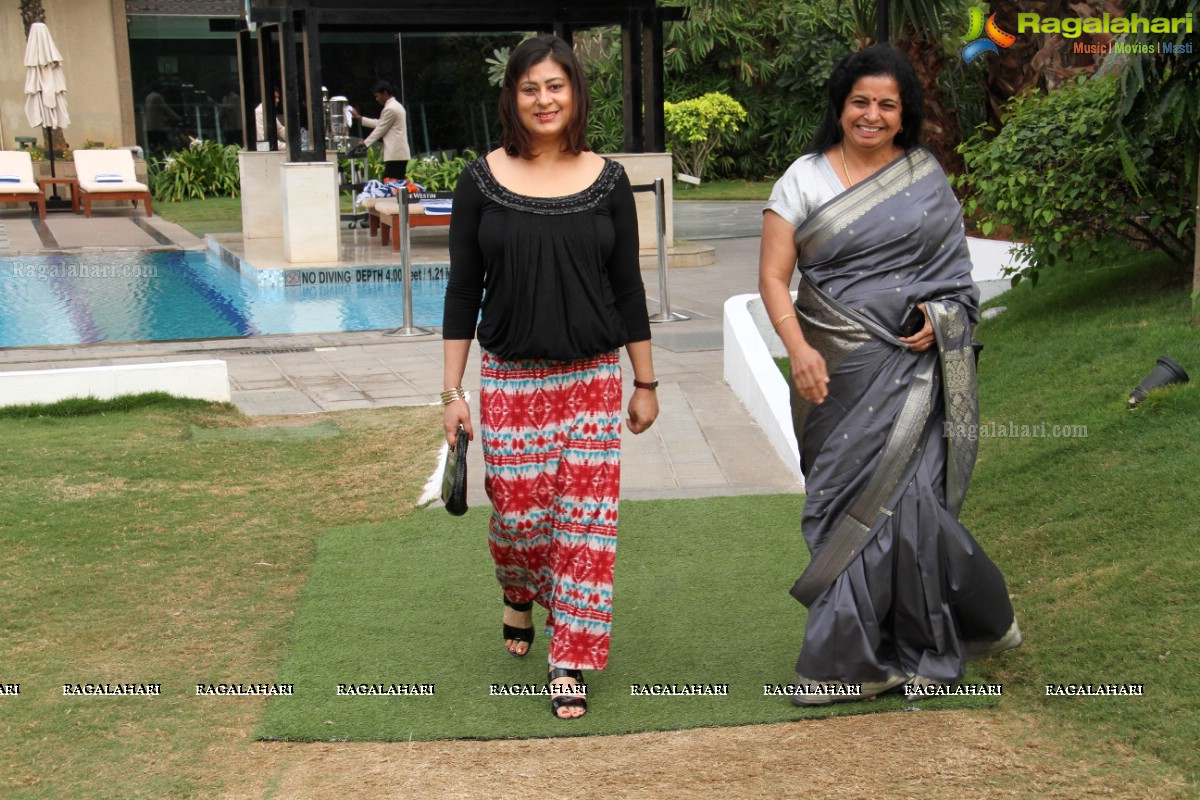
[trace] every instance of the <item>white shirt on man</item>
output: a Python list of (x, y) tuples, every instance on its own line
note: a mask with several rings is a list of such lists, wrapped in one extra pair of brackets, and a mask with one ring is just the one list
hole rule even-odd
[[(256, 134), (256, 141), (267, 141), (265, 130), (265, 125), (263, 104), (260, 103), (255, 110)], [(281, 120), (276, 115), (275, 120), (277, 143), (277, 148), (282, 150), (287, 148), (286, 140), (287, 136), (286, 129)]]

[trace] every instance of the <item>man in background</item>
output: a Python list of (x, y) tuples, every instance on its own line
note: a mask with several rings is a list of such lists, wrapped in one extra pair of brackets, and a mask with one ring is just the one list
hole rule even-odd
[[(274, 121), (277, 144), (277, 149), (282, 150), (286, 149), (286, 143), (287, 135), (285, 126), (279, 116), (282, 110), (281, 97), (278, 87), (273, 94), (274, 101), (272, 104), (271, 117)], [(263, 108), (264, 104), (260, 103), (255, 110), (256, 136), (256, 142), (268, 142), (266, 131), (266, 113)]]
[(178, 122), (180, 117), (167, 103), (162, 93), (162, 83), (157, 81), (152, 84), (144, 102), (144, 120), (147, 138), (147, 150), (154, 154), (158, 154), (167, 149), (170, 143), (169, 131), (172, 125)]
[(362, 142), (367, 148), (380, 140), (383, 144), (384, 171), (383, 179), (403, 180), (406, 176), (406, 168), (410, 156), (405, 109), (394, 97), (395, 90), (391, 83), (381, 79), (371, 89), (376, 101), (383, 107), (380, 117), (376, 119), (364, 117), (355, 109), (351, 109), (353, 116), (361, 121), (364, 126), (375, 130)]

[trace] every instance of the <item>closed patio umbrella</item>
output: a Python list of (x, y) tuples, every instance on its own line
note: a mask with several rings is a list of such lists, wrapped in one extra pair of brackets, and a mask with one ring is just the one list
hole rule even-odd
[[(26, 70), (25, 92), (26, 96), (25, 109), (27, 120), (31, 126), (44, 128), (46, 134), (52, 177), (56, 177), (54, 163), (53, 129), (67, 127), (70, 122), (66, 100), (66, 83), (61, 64), (62, 58), (45, 23), (36, 22), (30, 27), (24, 58)], [(54, 202), (47, 198), (47, 207), (61, 207), (66, 205), (66, 200), (59, 201), (56, 184), (54, 190)]]

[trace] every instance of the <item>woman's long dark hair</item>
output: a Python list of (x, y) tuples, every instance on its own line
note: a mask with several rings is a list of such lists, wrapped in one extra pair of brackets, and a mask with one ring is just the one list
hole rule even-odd
[(565, 150), (574, 155), (589, 150), (586, 137), (587, 123), (590, 110), (590, 100), (583, 68), (570, 46), (561, 38), (551, 35), (542, 35), (524, 41), (513, 50), (507, 63), (500, 94), (499, 111), (502, 126), (501, 145), (508, 155), (529, 159), (534, 155), (530, 133), (521, 120), (517, 108), (517, 82), (535, 65), (550, 58), (564, 69), (572, 89), (573, 112), (565, 131)]
[(886, 44), (878, 44), (852, 54), (841, 60), (833, 69), (828, 82), (829, 103), (825, 116), (817, 130), (809, 153), (822, 153), (842, 141), (843, 135), (840, 119), (846, 100), (856, 81), (865, 76), (885, 76), (893, 78), (899, 86), (901, 106), (901, 128), (894, 140), (895, 144), (907, 151), (920, 145), (923, 122), (923, 91), (914, 69), (905, 55)]

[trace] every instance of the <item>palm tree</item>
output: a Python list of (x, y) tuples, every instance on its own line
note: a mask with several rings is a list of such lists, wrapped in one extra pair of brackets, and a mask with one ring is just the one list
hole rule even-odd
[(31, 25), (35, 22), (45, 22), (45, 12), (41, 0), (20, 0), (20, 11), (27, 37)]
[[(996, 130), (1000, 128), (1003, 110), (1009, 99), (1032, 88), (1050, 91), (1080, 72), (1093, 72), (1099, 65), (1104, 55), (1073, 53), (1074, 42), (1093, 43), (1108, 43), (1112, 36), (1086, 34), (1076, 39), (1068, 39), (1056, 34), (1019, 34), (1013, 44), (988, 57), (987, 93), (988, 97), (988, 123)], [(1017, 33), (1017, 13), (1036, 13), (1043, 17), (1078, 17), (1099, 16), (1104, 13), (1124, 17), (1127, 0), (1021, 0), (1017, 2), (999, 0), (990, 4), (999, 26), (1010, 33)]]
[[(954, 64), (955, 58), (940, 44), (945, 36), (956, 38), (965, 32), (968, 3), (963, 0), (881, 0), (887, 3), (890, 40), (912, 60), (925, 91), (927, 122), (925, 138), (944, 166), (951, 171), (961, 170), (961, 160), (955, 149), (962, 138), (958, 110), (947, 102), (937, 77)], [(1013, 45), (987, 57), (987, 121), (995, 131), (1000, 129), (1003, 110), (1009, 99), (1032, 87), (1050, 91), (1077, 73), (1095, 71), (1103, 55), (1074, 53), (1074, 41), (1105, 43), (1109, 37), (1089, 34), (1073, 40), (1054, 34), (1025, 34), (1019, 35)], [(1017, 13), (1035, 12), (1044, 17), (1098, 16), (1104, 13), (1123, 17), (1128, 0), (994, 0), (989, 6), (1002, 30), (1017, 32)], [(870, 43), (875, 37), (878, 7), (876, 0), (851, 0), (860, 47)]]
[(956, 149), (962, 138), (958, 111), (946, 99), (939, 77), (949, 66), (950, 57), (941, 43), (947, 18), (960, 12), (965, 25), (966, 16), (964, 0), (883, 0), (887, 5), (882, 10), (874, 0), (850, 0), (856, 29), (855, 38), (860, 48), (869, 45), (876, 37), (880, 10), (888, 11), (888, 40), (909, 58), (921, 83), (925, 98), (925, 142), (948, 172), (962, 172), (962, 160)]
[[(1168, 155), (1178, 166), (1180, 180), (1188, 183), (1187, 196), (1182, 200), (1197, 199), (1194, 208), (1200, 209), (1200, 137), (1200, 120), (1195, 113), (1200, 100), (1200, 53), (1188, 51), (1163, 54), (1142, 61), (1140, 70), (1126, 69), (1122, 76), (1123, 90), (1122, 121), (1127, 137), (1134, 137), (1148, 119), (1156, 119), (1168, 127), (1179, 143), (1177, 151)], [(1129, 7), (1144, 17), (1195, 17), (1200, 11), (1199, 0), (1133, 0)], [(1193, 227), (1191, 242), (1191, 253), (1193, 272), (1193, 324), (1200, 326), (1200, 225), (1194, 217), (1190, 223)], [(1184, 218), (1191, 217), (1193, 212), (1186, 208), (1190, 203), (1182, 202)], [(1187, 233), (1185, 224), (1179, 228), (1181, 239)]]

